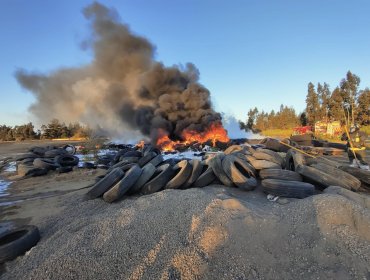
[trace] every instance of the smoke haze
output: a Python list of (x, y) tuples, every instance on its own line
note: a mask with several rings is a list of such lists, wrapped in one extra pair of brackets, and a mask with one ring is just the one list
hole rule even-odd
[(96, 2), (83, 9), (84, 15), (91, 25), (91, 37), (86, 45), (93, 50), (94, 57), (91, 64), (77, 68), (63, 68), (47, 74), (32, 73), (22, 70), (16, 71), (16, 77), (21, 86), (32, 92), (37, 101), (30, 107), (31, 113), (37, 117), (39, 121), (44, 123), (54, 118), (67, 122), (79, 121), (91, 127), (102, 131), (113, 137), (121, 137), (126, 140), (145, 135), (156, 141), (159, 132), (168, 134), (171, 139), (176, 140), (181, 138), (181, 132), (185, 129), (202, 131), (212, 123), (221, 121), (221, 115), (213, 110), (210, 98), (210, 92), (198, 82), (199, 78), (199, 72), (193, 64), (188, 64), (184, 67), (177, 66), (167, 67), (154, 60), (155, 47), (145, 38), (133, 34), (127, 25), (120, 22), (117, 12)]

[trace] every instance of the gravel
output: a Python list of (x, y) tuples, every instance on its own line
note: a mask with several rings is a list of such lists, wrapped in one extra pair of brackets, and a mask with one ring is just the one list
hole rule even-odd
[(77, 192), (69, 199), (63, 202), (67, 206), (61, 214), (50, 218), (39, 224), (42, 238), (38, 245), (25, 255), (7, 264), (7, 271), (0, 279), (167, 279), (344, 279), (370, 279), (370, 209), (340, 194), (330, 193), (313, 196), (302, 200), (285, 198), (282, 204), (267, 201), (266, 196), (259, 191), (245, 192), (232, 188), (214, 186), (200, 189), (168, 190), (145, 196), (129, 198), (109, 205), (100, 199), (84, 201), (82, 191)]

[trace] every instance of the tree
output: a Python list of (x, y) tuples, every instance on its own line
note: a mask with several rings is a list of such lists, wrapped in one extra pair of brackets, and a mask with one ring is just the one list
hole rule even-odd
[(352, 74), (349, 70), (346, 75), (346, 78), (341, 80), (340, 86), (342, 97), (345, 103), (349, 104), (349, 111), (351, 118), (352, 123), (354, 123), (355, 119), (356, 105), (358, 94), (358, 89), (360, 82), (360, 78), (354, 74)]
[(370, 125), (370, 90), (369, 88), (365, 88), (365, 90), (360, 91), (358, 98), (357, 115), (357, 122), (362, 125)]
[(306, 111), (308, 122), (310, 125), (314, 125), (317, 120), (319, 120), (319, 116), (318, 116), (320, 109), (318, 94), (316, 93), (314, 85), (310, 82), (308, 85), (308, 92), (306, 98)]
[(317, 91), (317, 92), (319, 99), (320, 108), (319, 119), (324, 120), (325, 120), (326, 123), (328, 121), (329, 105), (330, 96), (331, 94), (329, 86), (327, 83), (324, 83), (324, 85), (322, 85), (319, 83), (318, 82)]
[(338, 88), (335, 88), (331, 95), (331, 97), (329, 101), (329, 109), (328, 116), (329, 114), (329, 119), (333, 121), (335, 120), (339, 120), (343, 119), (343, 113), (344, 115), (343, 106), (343, 99), (342, 94), (340, 88), (336, 87)]
[(300, 118), (299, 118), (301, 126), (307, 126), (308, 120), (307, 121), (307, 116), (305, 112), (303, 112), (300, 114)]

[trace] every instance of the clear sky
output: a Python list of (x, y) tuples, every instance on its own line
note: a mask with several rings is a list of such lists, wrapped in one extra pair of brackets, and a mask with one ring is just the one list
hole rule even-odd
[[(245, 120), (248, 109), (255, 106), (266, 111), (278, 110), (281, 103), (294, 107), (300, 113), (304, 108), (308, 82), (328, 82), (332, 90), (349, 70), (361, 77), (361, 88), (370, 87), (370, 0), (308, 0), (304, 1), (290, 0), (237, 0), (233, 1), (203, 0), (135, 0), (101, 1), (99, 2), (117, 10), (123, 22), (128, 23), (134, 32), (148, 38), (157, 48), (156, 59), (167, 65), (192, 62), (200, 69), (201, 82), (211, 91), (216, 110), (234, 114), (236, 118)], [(62, 66), (76, 66), (88, 63), (92, 54), (82, 50), (80, 46), (88, 33), (88, 26), (80, 10), (92, 1), (67, 0), (63, 1), (29, 0), (0, 0), (0, 124), (14, 125), (34, 120), (26, 110), (33, 101), (32, 95), (20, 88), (14, 77), (15, 70), (19, 68), (46, 73)]]

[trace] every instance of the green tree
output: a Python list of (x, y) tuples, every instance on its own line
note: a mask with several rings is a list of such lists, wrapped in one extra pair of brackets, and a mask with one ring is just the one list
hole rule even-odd
[(306, 98), (306, 111), (308, 122), (310, 125), (314, 125), (317, 120), (319, 120), (319, 115), (320, 109), (319, 98), (317, 93), (315, 90), (315, 86), (310, 82), (308, 85), (308, 92)]
[(338, 88), (335, 88), (331, 95), (331, 97), (329, 101), (329, 112), (328, 110), (329, 119), (332, 121), (338, 120), (342, 120), (343, 118), (344, 111), (343, 110), (343, 99), (342, 94), (340, 88), (336, 87)]
[(346, 78), (341, 80), (340, 86), (342, 97), (344, 101), (344, 102), (349, 104), (349, 111), (351, 118), (352, 123), (354, 123), (355, 119), (356, 110), (356, 106), (358, 95), (358, 88), (360, 83), (360, 79), (357, 75), (353, 74), (349, 71), (348, 71), (346, 75)]
[(358, 97), (357, 116), (357, 122), (362, 125), (370, 125), (370, 90), (369, 88), (365, 88), (365, 90), (360, 91), (360, 93)]

